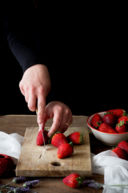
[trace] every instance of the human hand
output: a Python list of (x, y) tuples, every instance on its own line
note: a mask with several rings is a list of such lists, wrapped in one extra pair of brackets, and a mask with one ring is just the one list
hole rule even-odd
[(49, 74), (48, 70), (46, 66), (41, 64), (37, 64), (33, 66), (32, 66), (25, 71), (21, 80), (19, 84), (20, 90), (22, 94), (23, 94), (28, 105), (29, 110), (32, 111), (36, 111), (38, 108), (37, 119), (38, 124), (42, 124), (44, 121), (44, 117), (46, 101), (46, 98), (49, 92), (51, 87), (51, 83)]
[(49, 103), (48, 104), (45, 108), (45, 123), (48, 119), (53, 118), (53, 122), (49, 132), (48, 135), (49, 137), (57, 131), (61, 131), (62, 132), (66, 131), (68, 127), (72, 122), (72, 113), (69, 107), (63, 103), (58, 101), (54, 101)]

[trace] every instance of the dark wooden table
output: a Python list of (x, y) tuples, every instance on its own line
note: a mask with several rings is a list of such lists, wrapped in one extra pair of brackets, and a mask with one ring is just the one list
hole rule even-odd
[[(36, 127), (38, 126), (36, 120), (36, 115), (3, 115), (5, 116), (0, 116), (0, 131), (3, 131), (7, 133), (17, 133), (23, 136), (25, 131), (26, 127)], [(34, 190), (35, 192), (42, 193), (42, 192), (49, 193), (53, 192), (60, 193), (79, 193), (84, 193), (88, 192), (93, 193), (100, 193), (103, 191), (101, 190), (95, 190), (91, 188), (83, 187), (85, 188), (76, 189), (72, 189), (64, 185), (62, 181), (62, 178), (46, 178), (44, 177), (40, 179), (40, 183), (39, 184)], [(96, 154), (107, 149), (109, 149), (110, 148), (104, 145), (100, 142), (91, 134), (90, 133), (90, 138), (91, 152)], [(73, 116), (73, 121), (72, 126), (86, 126), (86, 124), (87, 116)], [(94, 179), (99, 182), (103, 183), (103, 176), (101, 175), (91, 174), (93, 175), (88, 178)], [(13, 176), (9, 178), (0, 178), (0, 184), (4, 184), (7, 183), (12, 180)], [(52, 120), (49, 120), (46, 125), (46, 126), (50, 126)]]

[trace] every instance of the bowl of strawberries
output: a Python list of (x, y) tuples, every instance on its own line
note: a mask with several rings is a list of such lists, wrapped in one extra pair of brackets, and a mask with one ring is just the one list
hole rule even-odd
[(128, 140), (128, 116), (127, 112), (123, 109), (113, 109), (102, 112), (99, 112), (92, 115), (88, 117), (87, 121), (87, 125), (97, 139), (101, 141), (107, 145), (114, 146), (112, 145), (117, 145), (120, 141), (127, 140)]

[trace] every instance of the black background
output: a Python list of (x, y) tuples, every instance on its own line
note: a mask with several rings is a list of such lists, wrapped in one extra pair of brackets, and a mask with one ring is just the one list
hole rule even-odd
[[(89, 115), (98, 111), (102, 111), (114, 108), (123, 108), (128, 109), (128, 94), (127, 90), (128, 78), (127, 67), (128, 63), (127, 56), (127, 29), (125, 21), (125, 11), (123, 12), (121, 8), (116, 10), (114, 7), (109, 11), (102, 9), (99, 13), (97, 9), (93, 13), (94, 7), (93, 10), (87, 12), (83, 10), (81, 17), (78, 17), (78, 12), (73, 20), (74, 24), (71, 26), (69, 21), (70, 30), (69, 39), (63, 40), (60, 45), (61, 55), (57, 53), (52, 61), (54, 61), (54, 65), (51, 67), (50, 72), (52, 83), (52, 89), (47, 99), (47, 102), (54, 100), (59, 100), (67, 104), (75, 115)], [(22, 77), (22, 69), (10, 51), (7, 44), (1, 39), (0, 50), (0, 114), (34, 114), (28, 110), (27, 105), (19, 89), (19, 82)], [(83, 18), (81, 20), (77, 18)]]

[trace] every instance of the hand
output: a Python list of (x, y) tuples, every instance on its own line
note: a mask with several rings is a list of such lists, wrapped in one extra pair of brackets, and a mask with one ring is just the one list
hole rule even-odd
[(66, 131), (68, 127), (72, 122), (72, 113), (69, 107), (63, 103), (56, 101), (55, 101), (48, 103), (48, 104), (45, 109), (45, 121), (46, 121), (51, 118), (53, 118), (53, 122), (49, 132), (48, 135), (49, 137), (57, 131), (61, 131), (62, 132)]
[(46, 98), (49, 92), (51, 87), (51, 83), (49, 74), (48, 70), (46, 66), (42, 64), (37, 64), (33, 66), (32, 66), (25, 71), (21, 80), (19, 84), (20, 89), (25, 98), (25, 100), (28, 104), (28, 107), (30, 111), (36, 111), (36, 109), (38, 109), (37, 120), (38, 124), (41, 124), (44, 120), (44, 115), (46, 102)]

